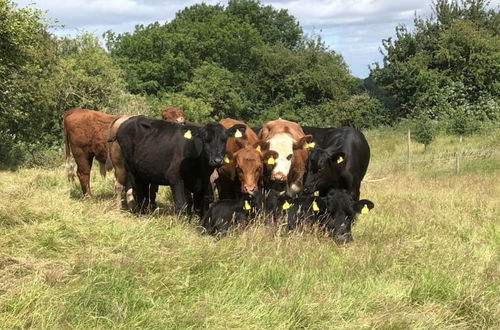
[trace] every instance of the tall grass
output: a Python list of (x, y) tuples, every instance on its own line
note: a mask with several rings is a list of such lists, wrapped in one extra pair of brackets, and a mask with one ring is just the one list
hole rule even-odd
[[(115, 208), (111, 177), (103, 181), (95, 172), (91, 181), (94, 197), (82, 199), (79, 186), (67, 183), (63, 169), (22, 169), (15, 172), (0, 172), (0, 328), (63, 328), (154, 328), (169, 329), (202, 328), (287, 329), (292, 328), (329, 329), (381, 328), (386, 329), (451, 329), (494, 328), (500, 324), (500, 221), (499, 206), (500, 186), (500, 157), (494, 153), (480, 159), (465, 159), (460, 174), (456, 175), (453, 165), (430, 160), (432, 156), (458, 147), (451, 137), (441, 136), (423, 153), (423, 147), (413, 145), (414, 159), (429, 160), (429, 166), (414, 166), (408, 173), (405, 166), (391, 166), (405, 157), (405, 136), (398, 131), (367, 131), (372, 151), (372, 161), (367, 178), (385, 180), (364, 182), (361, 196), (375, 202), (375, 208), (370, 214), (359, 217), (353, 229), (354, 242), (348, 245), (337, 245), (317, 231), (298, 231), (288, 234), (276, 226), (257, 224), (233, 231), (226, 237), (218, 239), (200, 234), (195, 220), (170, 216), (166, 188), (161, 188), (160, 211), (146, 216), (137, 216)], [(500, 133), (465, 138), (460, 148), (498, 150)]]

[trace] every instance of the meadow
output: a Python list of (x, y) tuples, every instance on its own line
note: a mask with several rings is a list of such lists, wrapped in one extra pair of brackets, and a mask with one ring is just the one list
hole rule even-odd
[[(406, 148), (404, 131), (385, 129), (365, 132), (372, 149), (372, 158), (360, 197), (374, 201), (375, 207), (368, 215), (360, 215), (353, 228), (354, 243), (338, 245), (317, 230), (302, 229), (288, 234), (279, 226), (256, 224), (234, 230), (222, 239), (202, 235), (194, 219), (172, 216), (168, 188), (162, 187), (158, 198), (160, 209), (151, 214), (139, 216), (117, 209), (113, 195), (112, 174), (103, 180), (94, 167), (91, 184), (93, 198), (81, 198), (80, 185), (68, 183), (63, 167), (22, 169), (0, 172), (0, 328), (69, 329), (121, 328), (162, 329), (298, 329), (478, 329), (499, 328), (500, 319), (500, 129), (488, 130), (458, 142), (458, 137), (440, 135), (424, 153), (422, 145), (412, 144), (412, 168), (408, 171), (405, 162)], [(458, 150), (464, 153), (460, 173), (456, 174), (453, 158), (442, 159)]]

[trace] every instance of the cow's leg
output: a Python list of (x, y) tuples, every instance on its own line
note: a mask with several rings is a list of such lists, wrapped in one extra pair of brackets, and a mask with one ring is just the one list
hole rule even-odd
[(185, 194), (186, 210), (189, 215), (191, 215), (193, 207), (193, 197), (191, 191), (185, 186), (184, 188)]
[(133, 189), (134, 184), (132, 180), (133, 180), (133, 176), (127, 175), (125, 186), (126, 205), (130, 210), (134, 210), (135, 209), (137, 205)]
[(149, 207), (152, 209), (156, 209), (157, 205), (156, 202), (156, 198), (159, 187), (157, 184), (150, 184), (149, 187)]
[(77, 175), (79, 179), (81, 186), (82, 191), (84, 196), (91, 196), (90, 187), (90, 174), (92, 165), (93, 155), (87, 156), (83, 153), (78, 153), (74, 156), (77, 167)]
[(117, 181), (115, 177), (115, 179), (114, 186), (116, 202), (118, 208), (121, 208), (123, 199), (122, 198), (122, 197), (124, 186)]
[(183, 209), (186, 205), (184, 182), (180, 180), (176, 183), (171, 185), (173, 198), (174, 200), (174, 208), (176, 213), (177, 213), (183, 210)]
[(339, 187), (349, 191), (354, 199), (357, 200), (359, 199), (359, 187), (356, 188), (354, 183), (354, 179), (351, 174), (345, 173), (344, 173), (341, 178), (341, 186)]
[(149, 202), (149, 184), (137, 178), (134, 179), (135, 183), (133, 187), (134, 196), (137, 203), (137, 206), (140, 213), (142, 213), (147, 210)]

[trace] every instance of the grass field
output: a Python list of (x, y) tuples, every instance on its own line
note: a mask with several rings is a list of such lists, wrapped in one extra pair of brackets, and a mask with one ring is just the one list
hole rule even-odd
[[(375, 209), (367, 215), (360, 216), (353, 229), (354, 242), (341, 247), (316, 231), (299, 231), (288, 234), (278, 228), (257, 224), (243, 230), (235, 230), (221, 240), (199, 234), (194, 220), (169, 216), (168, 189), (162, 188), (159, 198), (161, 210), (151, 215), (137, 216), (116, 209), (113, 197), (111, 174), (106, 180), (99, 178), (95, 169), (91, 184), (95, 197), (82, 200), (79, 186), (68, 184), (62, 167), (51, 169), (21, 169), (14, 172), (0, 172), (0, 328), (66, 329), (70, 328), (213, 329), (233, 328), (246, 329), (368, 329), (483, 329), (500, 328), (500, 129), (466, 138), (460, 145), (455, 137), (441, 136), (423, 153), (423, 146), (412, 145), (412, 170), (407, 173), (404, 161), (406, 153), (405, 136), (402, 132), (386, 130), (366, 132), (372, 150), (372, 160), (361, 196), (375, 202)], [(444, 160), (442, 156), (458, 150), (464, 151), (460, 174), (455, 174), (454, 159)]]

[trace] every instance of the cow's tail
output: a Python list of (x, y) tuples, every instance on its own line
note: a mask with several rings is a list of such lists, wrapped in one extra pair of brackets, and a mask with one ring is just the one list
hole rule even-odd
[(71, 161), (71, 149), (69, 143), (69, 138), (68, 133), (64, 124), (65, 118), (63, 118), (63, 130), (65, 149), (65, 167), (67, 172), (68, 180), (69, 181), (71, 182), (75, 180), (75, 170), (73, 165)]
[(100, 169), (102, 175), (103, 172), (110, 171), (113, 169), (113, 164), (111, 158), (111, 147), (112, 143), (116, 141), (116, 134), (112, 136), (112, 130), (114, 125), (116, 121), (122, 117), (123, 116), (118, 116), (109, 124), (108, 129), (108, 133), (107, 138), (108, 136), (107, 143), (107, 155), (105, 164), (104, 169)]

